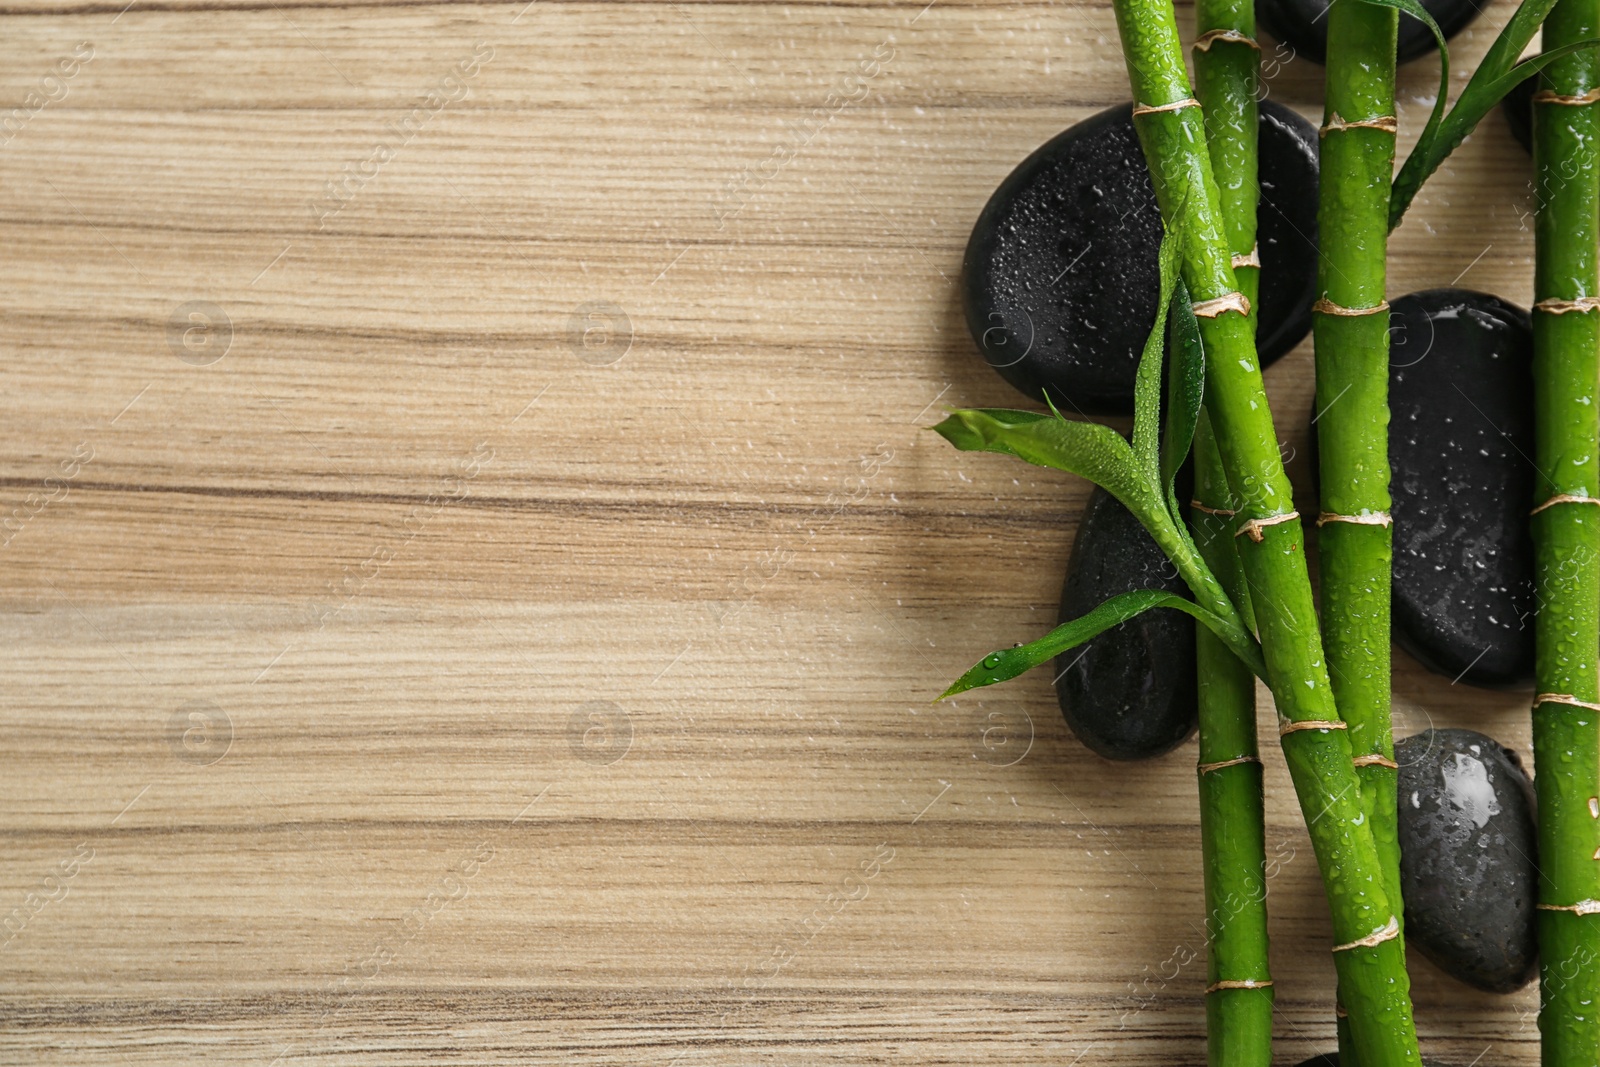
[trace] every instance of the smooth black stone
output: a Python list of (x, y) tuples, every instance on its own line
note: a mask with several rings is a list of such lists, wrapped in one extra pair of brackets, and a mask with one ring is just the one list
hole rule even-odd
[(1504, 993), (1523, 988), (1535, 975), (1537, 959), (1536, 907), (1538, 892), (1536, 808), (1533, 786), (1514, 754), (1486, 735), (1463, 729), (1431, 729), (1398, 742), (1398, 826), (1407, 941), (1448, 974), (1482, 990)]
[[(1296, 58), (1306, 58), (1317, 64), (1325, 64), (1329, 0), (1258, 0), (1256, 7), (1258, 24), (1291, 51), (1281, 55), (1268, 46), (1263, 52), (1263, 65), (1285, 64)], [(1448, 41), (1473, 21), (1481, 12), (1482, 7), (1471, 0), (1421, 0), (1422, 6), (1434, 19)], [(1431, 31), (1421, 22), (1403, 13), (1398, 20), (1397, 61), (1402, 64), (1436, 52), (1437, 46)]]
[[(1057, 692), (1063, 715), (1076, 736), (1088, 748), (1107, 759), (1134, 760), (1159, 756), (1180, 744), (1196, 729), (1197, 711), (1194, 622), (1189, 616), (1172, 609), (1155, 609), (1114, 627), (1056, 659)], [(1092, 494), (1080, 522), (1062, 594), (1061, 621), (1080, 617), (1115, 595), (1139, 589), (1161, 589), (1188, 596), (1187, 587), (1136, 518), (1116, 499), (1098, 487)]]
[[(962, 294), (968, 328), (986, 359), (1006, 380), (1036, 402), (1046, 388), (1062, 411), (1094, 415), (1130, 415), (1137, 362), (1156, 315), (1161, 224), (1149, 175), (1131, 120), (1131, 105), (1121, 105), (1092, 116), (1058, 135), (1023, 161), (999, 186), (976, 221), (964, 258)], [(1291, 350), (1310, 330), (1310, 308), (1316, 297), (1317, 132), (1312, 123), (1270, 100), (1261, 107), (1259, 243), (1262, 261), (1259, 353), (1264, 366)]]
[(1532, 149), (1532, 96), (1538, 87), (1539, 75), (1534, 75), (1519, 83), (1501, 101), (1501, 111), (1514, 138), (1530, 153)]
[(1494, 296), (1457, 289), (1435, 289), (1407, 295), (1393, 302), (1391, 314), (1390, 443), (1394, 531), (1392, 618), (1395, 641), (1431, 671), (1475, 685), (1498, 687), (1526, 684), (1533, 671), (1533, 549), (1527, 521), (1534, 494), (1531, 329), (1528, 313)]

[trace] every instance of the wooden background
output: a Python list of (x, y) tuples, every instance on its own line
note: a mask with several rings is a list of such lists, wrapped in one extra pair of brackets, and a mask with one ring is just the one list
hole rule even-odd
[[(927, 700), (982, 653), (1048, 627), (1086, 485), (1001, 458), (959, 455), (923, 428), (944, 405), (1019, 401), (979, 359), (960, 319), (955, 282), (971, 221), (1008, 169), (1060, 128), (1127, 96), (1109, 3), (374, 2), (16, 0), (0, 9), (0, 104), (15, 111), (0, 148), (0, 516), (0, 915), (0, 1062), (107, 1063), (1195, 1064), (1203, 1061), (1203, 969), (1192, 744), (1155, 763), (1116, 766), (1087, 754), (1063, 728), (1045, 673), (936, 709)], [(1393, 292), (1460, 281), (1527, 303), (1531, 281), (1526, 159), (1494, 115), (1429, 187), (1393, 248)], [(1332, 1047), (1326, 907), (1279, 755), (1268, 753), (1280, 1063)], [(1535, 993), (1499, 998), (1466, 991), (1420, 960), (1412, 963), (1425, 1052), (1456, 1066), (1536, 1063)], [(1396, 655), (1402, 733), (1436, 723), (1482, 728), (1526, 750), (1526, 696), (1455, 688)], [(1279, 419), (1302, 476), (1310, 356), (1307, 345), (1268, 374)], [(1318, 114), (1321, 69), (1268, 45), (1273, 97)], [(1437, 91), (1435, 61), (1403, 71), (1405, 147)], [(1509, 10), (1499, 0), (1455, 50), (1464, 76)]]

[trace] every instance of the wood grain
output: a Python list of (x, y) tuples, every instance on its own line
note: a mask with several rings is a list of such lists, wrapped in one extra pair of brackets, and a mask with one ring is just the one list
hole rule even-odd
[[(960, 456), (922, 429), (941, 405), (1016, 402), (974, 354), (953, 284), (969, 226), (995, 184), (1040, 141), (1127, 94), (1108, 3), (298, 3), (17, 1), (0, 8), (0, 104), (59, 96), (1, 134), (0, 513), (14, 516), (0, 554), (0, 911), (15, 908), (0, 961), (0, 1061), (7, 1063), (1082, 1063), (1201, 1061), (1203, 967), (1192, 748), (1150, 765), (1112, 765), (1087, 754), (1065, 731), (1044, 674), (936, 710), (926, 701), (980, 653), (1049, 624), (1086, 485), (992, 457)], [(1393, 246), (1394, 293), (1459, 281), (1527, 303), (1531, 273), (1526, 159), (1493, 116), (1424, 192)], [(1326, 910), (1280, 757), (1268, 756), (1279, 1061), (1290, 1064), (1333, 1043)], [(1413, 962), (1424, 1050), (1447, 1063), (1535, 1063), (1534, 997), (1473, 994)], [(1401, 726), (1469, 725), (1527, 749), (1526, 696), (1454, 688), (1397, 656)], [(1279, 423), (1302, 475), (1310, 366), (1304, 347), (1269, 373)], [(1315, 115), (1321, 71), (1278, 52), (1272, 95)], [(1413, 138), (1437, 85), (1431, 60), (1403, 71), (1403, 144)], [(1467, 72), (1508, 11), (1503, 0), (1454, 49)], [(84, 41), (93, 51), (68, 79), (44, 81)]]

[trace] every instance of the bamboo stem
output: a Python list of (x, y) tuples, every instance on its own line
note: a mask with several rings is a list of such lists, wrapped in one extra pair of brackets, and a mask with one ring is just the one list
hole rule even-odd
[[(1329, 11), (1318, 230), (1320, 299), (1314, 308), (1317, 425), (1323, 514), (1319, 522), (1322, 627), (1335, 701), (1348, 725), (1352, 752), (1357, 758), (1362, 800), (1378, 849), (1385, 889), (1398, 916), (1402, 915), (1397, 826), (1397, 781), (1391, 719), (1390, 609), (1392, 557), (1388, 448), (1389, 313), (1385, 297), (1389, 205), (1396, 141), (1394, 87), (1397, 11), (1360, 0), (1334, 0)], [(1347, 1019), (1338, 1020), (1342, 1053), (1360, 1060)]]
[[(1209, 959), (1206, 1001), (1209, 1067), (1270, 1067), (1273, 996), (1268, 956), (1263, 785), (1255, 721), (1255, 687), (1252, 672), (1218, 639), (1203, 627), (1197, 627), (1196, 656), (1198, 675), (1200, 813)], [(1196, 541), (1204, 558), (1230, 589), (1244, 587), (1229, 516), (1216, 513), (1233, 510), (1233, 501), (1208, 423), (1203, 418), (1195, 439), (1195, 496), (1205, 510), (1193, 514)]]
[[(1323, 656), (1303, 549), (1303, 536), (1284, 472), (1247, 315), (1222, 310), (1199, 320), (1206, 350), (1208, 414), (1242, 517), (1237, 540), (1279, 712), (1284, 721), (1282, 744), (1318, 860), (1337, 938), (1335, 960), (1362, 1067), (1415, 1067), (1419, 1062), (1403, 955), (1394, 936), (1398, 920), (1384, 889), (1377, 847), (1363, 809), (1348, 737), (1337, 714)], [(1183, 275), (1198, 308), (1221, 308), (1237, 291), (1199, 108), (1192, 98), (1170, 0), (1113, 0), (1136, 106), (1135, 119), (1165, 223), (1185, 235)]]
[[(1206, 1000), (1209, 1067), (1270, 1067), (1273, 994), (1268, 955), (1263, 784), (1255, 721), (1255, 689), (1253, 673), (1204, 627), (1197, 627), (1200, 816), (1209, 956)], [(1248, 317), (1253, 331), (1259, 276), (1257, 247), (1259, 46), (1254, 42), (1254, 0), (1196, 0), (1195, 90), (1203, 106), (1207, 140), (1219, 190), (1228, 246), (1238, 286), (1252, 307)], [(1237, 510), (1208, 420), (1203, 416), (1195, 437), (1195, 539), (1203, 558), (1244, 615), (1250, 602), (1234, 542), (1231, 513)]]
[[(1548, 68), (1534, 104), (1534, 160), (1537, 194), (1534, 359), (1537, 465), (1542, 475), (1531, 523), (1536, 552), (1536, 674), (1538, 694), (1533, 713), (1533, 737), (1539, 810), (1542, 1063), (1547, 1067), (1593, 1067), (1600, 1062), (1600, 913), (1585, 913), (1584, 901), (1600, 901), (1600, 800), (1600, 739), (1600, 680), (1595, 663), (1600, 646), (1600, 508), (1570, 501), (1539, 507), (1556, 498), (1600, 498), (1600, 396), (1600, 312), (1569, 303), (1600, 295), (1595, 251), (1600, 235), (1597, 152), (1600, 116), (1595, 104), (1572, 102), (1600, 84), (1600, 60), (1590, 50), (1559, 60)], [(1559, 0), (1543, 26), (1546, 49), (1600, 35), (1600, 0)]]
[(1209, 152), (1220, 195), (1219, 205), (1238, 287), (1255, 309), (1259, 286), (1259, 257), (1257, 247), (1259, 112), (1257, 97), (1260, 49), (1255, 40), (1254, 0), (1195, 0), (1197, 42), (1193, 53), (1197, 96), (1203, 107)]

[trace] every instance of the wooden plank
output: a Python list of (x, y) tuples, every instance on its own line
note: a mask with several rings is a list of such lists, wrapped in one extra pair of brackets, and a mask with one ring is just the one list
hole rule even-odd
[[(0, 510), (18, 517), (0, 553), (1, 910), (13, 908), (0, 997), (0, 1061), (21, 1063), (580, 1062), (1198, 1062), (1203, 1055), (1201, 907), (1190, 747), (1152, 764), (1117, 766), (1090, 756), (1066, 733), (1044, 675), (941, 708), (926, 701), (980, 653), (1048, 626), (1086, 487), (1075, 479), (954, 452), (922, 429), (944, 405), (1016, 402), (972, 352), (954, 289), (969, 226), (993, 186), (1041, 140), (1127, 95), (1108, 4), (298, 3), (22, 3), (0, 8), (0, 103), (50, 89), (1, 149)], [(1394, 293), (1455, 281), (1529, 299), (1527, 162), (1493, 117), (1426, 190), (1394, 244)], [(1289, 1063), (1331, 1046), (1331, 969), (1318, 879), (1280, 759), (1268, 755), (1280, 1057)], [(1412, 965), (1426, 1050), (1446, 1062), (1535, 1063), (1534, 992), (1496, 999), (1461, 990), (1420, 960)], [(1466, 724), (1527, 750), (1525, 699), (1455, 687), (1398, 660), (1401, 725)], [(1268, 374), (1292, 469), (1303, 482), (1311, 368), (1305, 345)], [(1321, 72), (1277, 50), (1273, 97), (1315, 114)], [(1402, 124), (1412, 137), (1436, 88), (1428, 61), (1404, 71)], [(1469, 70), (1508, 11), (1502, 4), (1457, 40), (1457, 70)], [(92, 50), (58, 86), (45, 78), (86, 41)]]

